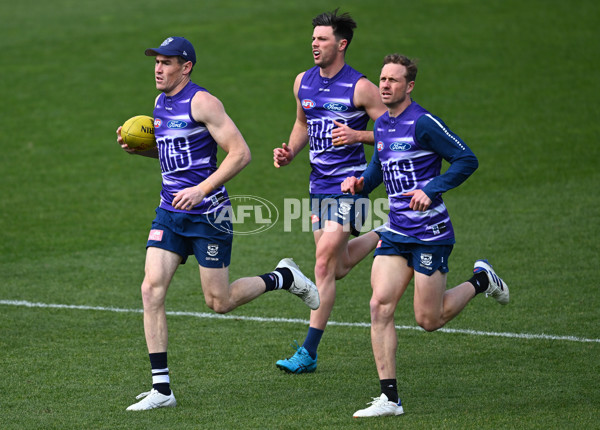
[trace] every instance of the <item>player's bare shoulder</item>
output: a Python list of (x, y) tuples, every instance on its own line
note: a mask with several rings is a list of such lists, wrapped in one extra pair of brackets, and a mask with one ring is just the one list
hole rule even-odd
[(195, 121), (205, 123), (212, 123), (224, 113), (224, 107), (222, 103), (218, 98), (206, 91), (198, 91), (193, 97), (191, 101), (191, 114)]
[(357, 81), (354, 94), (354, 104), (357, 108), (361, 108), (366, 110), (373, 121), (383, 114), (387, 110), (384, 104), (382, 103), (379, 91), (379, 87), (363, 76)]
[(378, 87), (374, 84), (367, 78), (363, 76), (356, 83), (354, 97), (354, 102), (357, 107), (364, 107), (375, 99), (380, 99)]
[(305, 72), (302, 72), (298, 74), (295, 79), (293, 88), (294, 94), (297, 98), (300, 87), (302, 79), (304, 76)]

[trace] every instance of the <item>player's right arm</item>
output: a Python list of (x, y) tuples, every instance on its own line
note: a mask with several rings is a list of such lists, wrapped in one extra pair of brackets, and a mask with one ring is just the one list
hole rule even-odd
[(309, 140), (308, 133), (308, 127), (307, 120), (298, 95), (300, 85), (304, 72), (301, 72), (296, 78), (294, 85), (294, 94), (297, 106), (296, 113), (296, 119), (290, 135), (288, 143), (283, 143), (282, 146), (273, 150), (274, 165), (278, 168), (289, 164), (300, 151), (305, 147)]
[[(124, 142), (122, 138), (121, 133), (122, 126), (119, 126), (116, 131), (117, 137), (117, 143), (120, 145), (122, 149), (131, 154), (139, 155), (152, 158), (159, 158), (158, 152), (158, 148), (156, 146), (147, 150), (143, 151), (137, 151), (131, 148)], [(155, 98), (155, 107), (157, 102), (160, 95)]]

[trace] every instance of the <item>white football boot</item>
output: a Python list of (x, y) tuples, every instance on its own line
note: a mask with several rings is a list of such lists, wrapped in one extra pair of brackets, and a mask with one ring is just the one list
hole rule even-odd
[(474, 267), (474, 273), (478, 273), (484, 271), (487, 275), (490, 284), (485, 292), (487, 298), (490, 296), (496, 299), (500, 304), (505, 305), (509, 302), (509, 290), (507, 284), (496, 274), (491, 265), (487, 260), (476, 260)]
[(177, 403), (175, 398), (173, 392), (168, 396), (164, 395), (153, 388), (151, 391), (142, 393), (137, 396), (136, 399), (144, 398), (142, 400), (129, 406), (126, 410), (130, 411), (147, 410), (164, 407), (175, 407)]
[(290, 258), (284, 258), (279, 263), (276, 268), (288, 268), (292, 273), (294, 280), (288, 291), (302, 299), (307, 306), (313, 310), (319, 309), (320, 304), (320, 300), (317, 288), (313, 282), (301, 272), (297, 264)]
[(404, 413), (400, 400), (396, 403), (388, 400), (388, 397), (382, 393), (379, 397), (375, 397), (372, 402), (368, 403), (372, 406), (356, 411), (353, 416), (354, 418), (388, 416), (397, 416)]

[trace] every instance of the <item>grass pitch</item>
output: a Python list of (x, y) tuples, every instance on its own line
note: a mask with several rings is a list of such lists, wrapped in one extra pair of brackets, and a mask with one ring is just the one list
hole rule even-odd
[[(142, 53), (171, 35), (187, 36), (195, 45), (199, 59), (193, 78), (220, 98), (252, 148), (253, 162), (228, 187), (232, 195), (260, 195), (282, 208), (284, 199), (306, 197), (308, 176), (307, 150), (290, 167), (272, 169), (272, 149), (288, 139), (294, 118), (293, 78), (310, 66), (311, 17), (339, 5), (330, 1), (278, 2), (211, 1), (170, 4), (153, 0), (118, 2), (24, 0), (0, 5), (2, 156), (0, 160), (3, 196), (0, 202), (0, 354), (5, 372), (0, 404), (0, 428), (68, 428), (398, 428), (599, 428), (600, 344), (598, 269), (600, 210), (598, 161), (598, 58), (600, 5), (593, 0), (553, 1), (348, 1), (343, 6), (359, 23), (346, 60), (377, 83), (382, 57), (396, 51), (421, 60), (414, 99), (442, 119), (469, 144), (480, 160), (480, 168), (465, 184), (445, 196), (457, 234), (448, 282), (451, 286), (467, 278), (476, 258), (489, 258), (511, 288), (511, 302), (506, 308), (479, 297), (442, 331), (428, 334), (415, 329), (410, 290), (397, 311), (399, 384), (405, 416), (361, 421), (350, 417), (379, 391), (369, 340), (370, 261), (365, 260), (340, 282), (332, 321), (355, 324), (329, 326), (319, 350), (319, 368), (315, 374), (292, 376), (278, 372), (273, 362), (294, 352), (287, 345), (306, 336), (306, 323), (278, 319), (308, 319), (308, 312), (296, 298), (284, 293), (269, 294), (233, 312), (234, 319), (218, 319), (189, 314), (170, 314), (170, 367), (178, 408), (144, 413), (124, 412), (137, 394), (150, 388), (150, 373), (143, 335), (139, 286), (143, 275), (144, 245), (157, 202), (161, 176), (157, 162), (124, 154), (116, 144), (115, 129), (132, 115), (151, 114), (154, 97), (153, 62)], [(281, 257), (292, 256), (309, 274), (315, 259), (311, 234), (277, 225), (263, 234), (235, 237), (231, 279), (270, 271)], [(177, 274), (167, 299), (168, 312), (207, 313), (193, 258)]]

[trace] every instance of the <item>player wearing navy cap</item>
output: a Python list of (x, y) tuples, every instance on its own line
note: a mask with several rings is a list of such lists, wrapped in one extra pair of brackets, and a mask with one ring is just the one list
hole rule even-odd
[(185, 61), (190, 61), (194, 66), (196, 63), (196, 54), (193, 45), (186, 39), (182, 37), (169, 37), (157, 48), (151, 48), (146, 50), (145, 53), (148, 56), (154, 56), (161, 55), (173, 57), (180, 57)]
[[(189, 255), (195, 255), (198, 262), (202, 289), (207, 306), (219, 313), (226, 313), (252, 300), (267, 291), (285, 289), (298, 296), (312, 309), (319, 308), (319, 296), (316, 287), (299, 269), (291, 259), (282, 259), (274, 271), (263, 275), (239, 279), (230, 284), (228, 269), (230, 262), (232, 240), (231, 207), (224, 184), (238, 174), (250, 161), (251, 155), (246, 142), (218, 99), (189, 79), (196, 60), (194, 48), (190, 42), (180, 37), (168, 37), (159, 48), (146, 50), (146, 55), (155, 56), (155, 74), (156, 88), (161, 91), (155, 101), (153, 117), (157, 147), (143, 152), (134, 151), (124, 143), (117, 128), (117, 141), (126, 152), (159, 159), (163, 179), (159, 205), (148, 237), (144, 280), (141, 287), (144, 312), (143, 318), (145, 335), (152, 371), (153, 389), (139, 395), (140, 401), (128, 407), (127, 410), (142, 410), (176, 406), (176, 400), (171, 390), (167, 354), (168, 339), (165, 306), (166, 293), (178, 266), (185, 263)], [(227, 154), (220, 164), (216, 163), (217, 146)]]
[[(463, 183), (478, 167), (478, 160), (468, 146), (441, 121), (411, 99), (417, 73), (416, 63), (404, 56), (395, 54), (385, 57), (379, 84), (381, 99), (389, 110), (375, 122), (374, 131), (376, 149), (367, 169), (360, 178), (348, 177), (342, 184), (342, 190), (349, 193), (370, 192), (383, 181), (390, 203), (389, 223), (375, 251), (371, 274), (372, 296), (370, 303), (372, 348), (380, 381), (381, 394), (366, 408), (355, 412), (354, 417), (370, 417), (403, 414), (403, 408), (398, 397), (395, 360), (397, 343), (394, 320), (395, 309), (410, 281), (414, 278), (414, 312), (417, 323), (427, 331), (437, 330), (457, 315), (477, 293), (493, 296), (501, 305), (509, 302), (508, 286), (499, 278), (486, 260), (476, 260), (472, 278), (451, 289), (446, 290), (446, 275), (448, 271), (448, 259), (455, 242), (454, 231), (441, 194)], [(450, 163), (450, 167), (441, 175), (442, 159)]]

